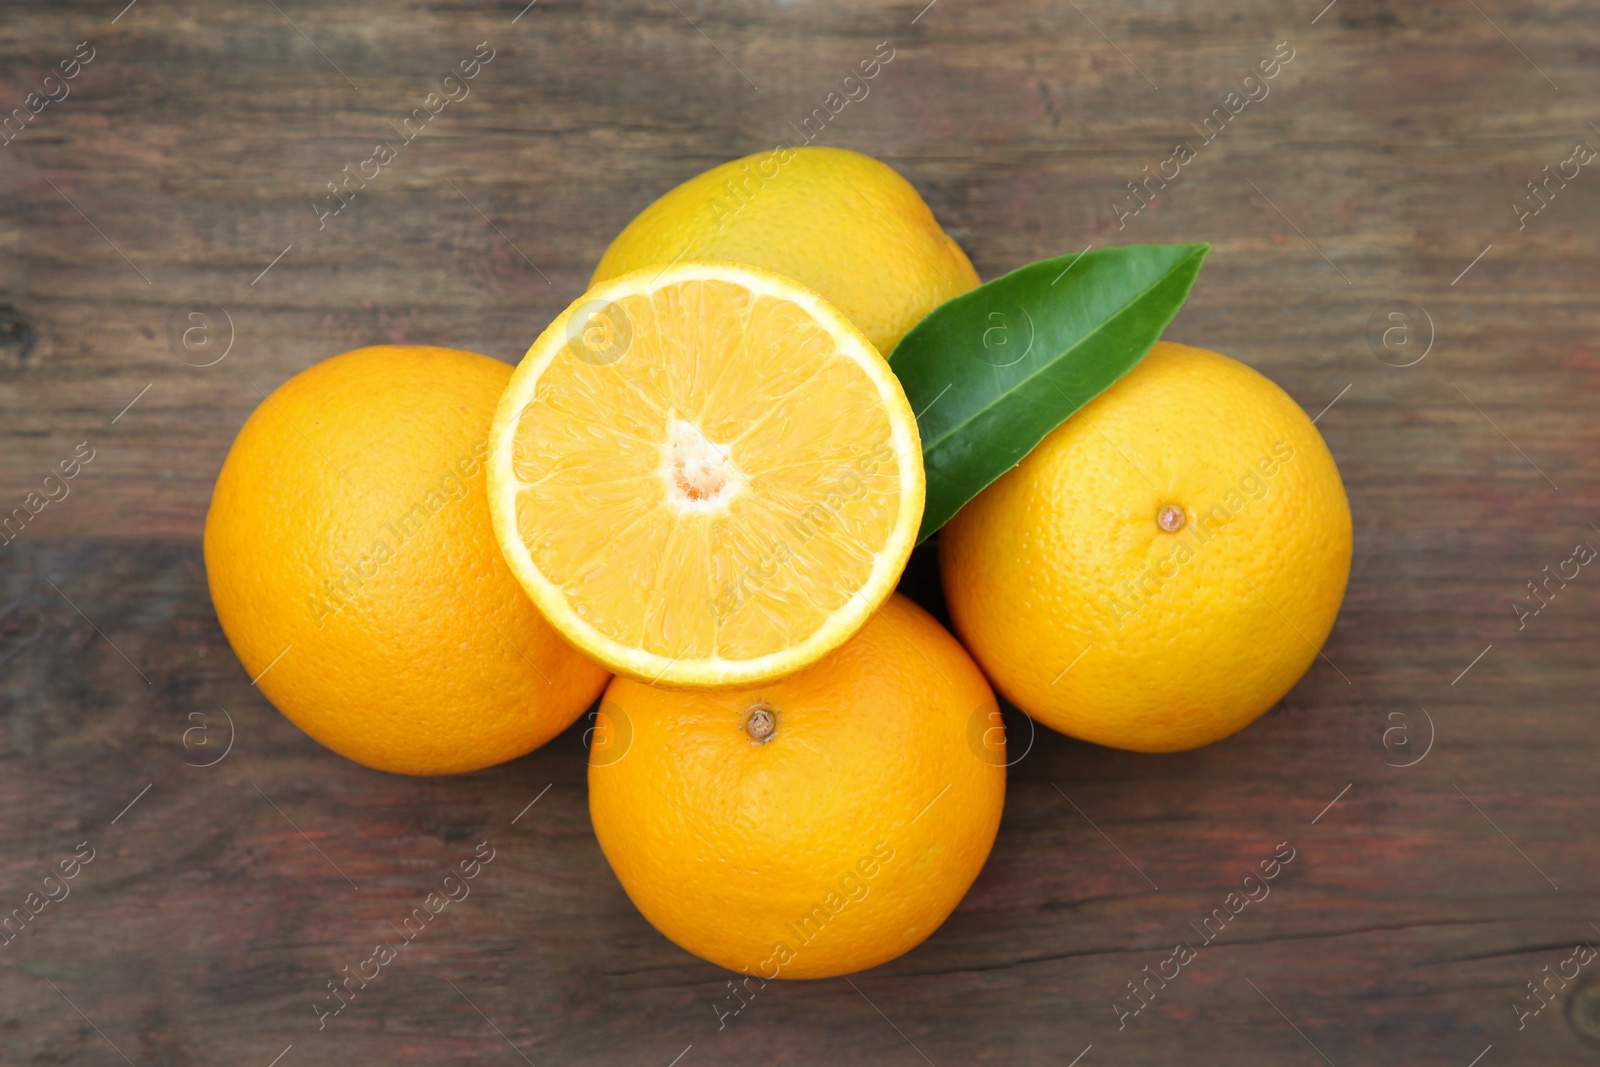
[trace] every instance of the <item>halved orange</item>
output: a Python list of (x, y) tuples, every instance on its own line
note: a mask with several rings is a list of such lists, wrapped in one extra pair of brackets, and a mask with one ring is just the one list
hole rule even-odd
[(684, 687), (737, 687), (779, 678), (811, 664), (852, 636), (891, 593), (913, 546), (924, 503), (924, 477), (915, 419), (898, 381), (865, 336), (819, 295), (781, 275), (731, 263), (690, 262), (635, 271), (597, 285), (559, 316), (529, 349), (502, 397), (490, 436), (488, 483), (495, 532), (510, 567), (539, 608), (569, 641), (614, 672), (652, 683)]

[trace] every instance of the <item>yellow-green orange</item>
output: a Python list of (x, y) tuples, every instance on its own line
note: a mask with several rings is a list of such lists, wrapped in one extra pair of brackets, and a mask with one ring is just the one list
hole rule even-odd
[(715, 964), (764, 979), (829, 977), (876, 966), (909, 950), (931, 934), (959, 903), (984, 863), (996, 833), (1005, 796), (1004, 740), (990, 727), (996, 702), (982, 675), (961, 646), (928, 614), (897, 594), (845, 645), (809, 669), (776, 683), (740, 691), (672, 691), (616, 677), (603, 700), (589, 760), (590, 811), (600, 845), (627, 894), (653, 926), (681, 947)]
[(859, 153), (835, 148), (786, 146), (719, 165), (677, 186), (644, 209), (610, 245), (591, 278), (591, 285), (643, 267), (693, 259), (731, 261), (763, 268), (791, 278), (820, 293), (864, 333), (885, 358), (903, 334), (939, 304), (978, 285), (979, 279), (965, 253), (943, 230), (915, 188), (888, 165)]
[(565, 644), (527, 599), (501, 557), (490, 522), (483, 476), (489, 426), (512, 368), (476, 353), (419, 346), (377, 346), (349, 352), (313, 366), (276, 388), (244, 423), (219, 476), (205, 528), (206, 569), (219, 622), (250, 677), (283, 714), (320, 743), (351, 759), (382, 770), (419, 775), (470, 771), (520, 756), (562, 731), (600, 693), (608, 674)]
[(1159, 342), (1138, 366), (1048, 436), (1030, 455), (966, 506), (940, 533), (941, 572), (956, 630), (1000, 692), (1038, 721), (1079, 738), (1118, 748), (1155, 752), (1197, 748), (1242, 729), (1279, 700), (1314, 662), (1335, 621), (1347, 581), (1352, 547), (1351, 517), (1338, 468), (1316, 428), (1294, 400), (1261, 374), (1223, 355), (1182, 345)]

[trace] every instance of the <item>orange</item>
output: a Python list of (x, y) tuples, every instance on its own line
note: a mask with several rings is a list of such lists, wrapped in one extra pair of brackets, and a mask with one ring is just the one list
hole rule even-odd
[(1342, 603), (1352, 551), (1351, 516), (1337, 466), (1313, 423), (1284, 391), (1249, 367), (1213, 352), (1162, 341), (1128, 374), (1051, 433), (1031, 454), (961, 510), (940, 534), (941, 572), (955, 629), (1001, 693), (1038, 721), (1075, 737), (1118, 748), (1158, 752), (1197, 748), (1242, 729), (1278, 701), (1318, 658)]
[(995, 700), (981, 673), (958, 643), (926, 612), (896, 594), (848, 644), (811, 668), (777, 683), (738, 691), (672, 691), (617, 677), (603, 699), (589, 759), (590, 812), (599, 843), (621, 884), (640, 911), (664, 935), (694, 955), (758, 979), (827, 977), (859, 971), (902, 955), (928, 937), (960, 902), (986, 860), (1000, 820), (1005, 784), (1003, 736), (991, 729), (984, 747), (972, 743), (974, 725), (994, 722)]
[(512, 371), (506, 364), (468, 352), (419, 346), (376, 346), (338, 355), (294, 376), (265, 399), (240, 430), (220, 473), (206, 522), (204, 560), (219, 622), (250, 677), (284, 715), (319, 742), (350, 759), (382, 770), (419, 775), (470, 771), (520, 756), (562, 731), (600, 692), (608, 675), (565, 644), (528, 601), (501, 557), (491, 530), (482, 467), (493, 408)]
[(635, 272), (600, 284), (560, 315), (532, 346), (504, 392), (491, 433), (488, 497), (497, 535), (511, 569), (553, 625), (576, 646), (617, 673), (667, 685), (731, 688), (777, 678), (813, 663), (854, 633), (891, 592), (912, 548), (925, 496), (916, 421), (897, 380), (867, 339), (818, 295), (776, 274), (731, 264), (682, 263)]
[(639, 268), (688, 260), (722, 260), (747, 264), (795, 279), (833, 303), (887, 357), (903, 334), (942, 302), (978, 286), (979, 279), (965, 253), (943, 230), (915, 188), (891, 167), (863, 154), (835, 147), (781, 147), (717, 166), (672, 189), (642, 211), (609, 246), (590, 281), (594, 285)]

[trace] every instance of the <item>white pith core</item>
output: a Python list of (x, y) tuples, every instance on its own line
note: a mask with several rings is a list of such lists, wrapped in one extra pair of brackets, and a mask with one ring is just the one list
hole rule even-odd
[(663, 474), (667, 484), (668, 498), (683, 510), (710, 510), (723, 508), (743, 484), (743, 478), (727, 456), (726, 450), (711, 442), (693, 423), (675, 417), (669, 425)]

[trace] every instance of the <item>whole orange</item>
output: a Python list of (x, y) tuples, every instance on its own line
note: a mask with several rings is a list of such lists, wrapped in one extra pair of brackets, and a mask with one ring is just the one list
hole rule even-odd
[(220, 624), (252, 680), (283, 714), (316, 740), (350, 759), (382, 770), (421, 775), (470, 771), (523, 755), (565, 729), (601, 690), (608, 674), (566, 645), (535, 609), (505, 564), (491, 528), (483, 464), (495, 405), (512, 372), (508, 365), (470, 352), (419, 346), (374, 346), (327, 359), (290, 379), (265, 399), (241, 428), (218, 478), (205, 528), (205, 567)]
[(855, 972), (898, 957), (932, 934), (962, 899), (990, 852), (1001, 814), (1005, 784), (1003, 739), (988, 731), (996, 701), (983, 676), (958, 643), (926, 612), (896, 593), (848, 643), (803, 672), (747, 691), (689, 691), (655, 688), (618, 675), (603, 698), (589, 761), (590, 812), (601, 847), (630, 899), (659, 931), (692, 954), (759, 979), (827, 977)]
[(1159, 752), (1196, 748), (1243, 729), (1279, 700), (1317, 659), (1340, 608), (1351, 560), (1352, 524), (1345, 491), (1333, 458), (1310, 417), (1274, 383), (1244, 364), (1202, 349), (1160, 341), (1135, 368), (1046, 437), (1024, 460), (964, 507), (940, 533), (941, 574), (956, 630), (1001, 693), (1036, 720), (1081, 739), (1124, 749)]
[(637, 215), (609, 246), (591, 278), (591, 286), (641, 268), (695, 260), (732, 261), (775, 272), (816, 291), (860, 329), (886, 359), (902, 336), (939, 304), (978, 286), (980, 279), (963, 250), (945, 232), (914, 186), (887, 164), (851, 150), (819, 146), (781, 147), (715, 166), (667, 192)]

